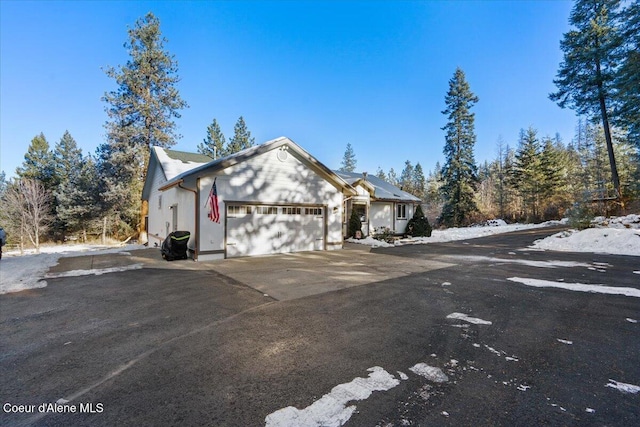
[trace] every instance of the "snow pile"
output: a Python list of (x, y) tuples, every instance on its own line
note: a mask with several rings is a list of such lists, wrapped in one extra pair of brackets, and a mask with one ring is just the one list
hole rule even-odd
[(56, 265), (61, 257), (70, 256), (95, 255), (113, 253), (121, 253), (129, 250), (144, 249), (143, 245), (131, 245), (115, 247), (85, 245), (72, 245), (42, 246), (40, 254), (35, 254), (31, 250), (21, 257), (16, 250), (3, 253), (3, 257), (0, 261), (0, 294), (22, 291), (22, 290), (45, 287), (47, 283), (43, 279), (49, 268)]
[(627, 255), (640, 256), (640, 229), (634, 228), (610, 228), (591, 228), (580, 231), (573, 230), (557, 233), (544, 239), (536, 241), (530, 248), (544, 250), (548, 250), (574, 252), (590, 252), (610, 254)]
[(640, 229), (640, 214), (631, 214), (623, 217), (612, 217), (608, 218), (600, 216), (595, 218), (591, 223), (594, 227), (623, 228), (626, 229), (632, 228), (633, 229)]

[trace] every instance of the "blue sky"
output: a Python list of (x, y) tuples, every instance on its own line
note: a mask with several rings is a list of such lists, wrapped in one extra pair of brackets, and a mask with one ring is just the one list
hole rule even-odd
[(475, 107), (477, 141), (475, 152), (477, 162), (495, 158), (498, 137), (515, 147), (519, 129), (534, 126), (541, 136), (560, 134), (566, 143), (572, 139), (576, 120), (573, 111), (561, 109), (548, 99), (562, 54), (559, 48), (573, 1), (362, 1), (358, 2), (314, 1), (243, 2), (239, 1), (188, 2), (78, 1), (2, 1), (0, 8), (0, 168), (12, 177), (33, 137), (43, 131), (52, 147), (68, 129), (85, 153), (92, 153), (104, 139), (104, 124), (107, 118), (101, 96), (116, 85), (102, 70), (126, 63), (127, 28), (151, 10), (160, 20), (167, 50), (179, 61), (180, 93), (190, 106), (176, 122), (182, 137), (173, 148), (193, 152), (206, 134), (206, 128), (215, 117), (229, 140), (238, 117), (242, 115), (258, 144), (280, 136), (288, 136), (329, 167), (338, 168), (348, 142), (355, 150), (359, 170), (375, 173), (378, 167), (400, 173), (406, 160), (421, 163), (426, 173), (443, 160), (445, 94), (456, 67), (462, 67), (473, 92), (481, 99)]

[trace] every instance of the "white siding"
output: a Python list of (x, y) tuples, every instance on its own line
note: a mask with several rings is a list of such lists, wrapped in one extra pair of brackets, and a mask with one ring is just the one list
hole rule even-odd
[(343, 206), (341, 192), (320, 176), (310, 169), (294, 153), (289, 152), (285, 161), (278, 160), (278, 149), (274, 149), (219, 172), (216, 181), (221, 219), (219, 224), (209, 220), (207, 202), (208, 196), (215, 176), (202, 177), (200, 181), (200, 260), (223, 258), (225, 248), (225, 236), (226, 202), (243, 202), (285, 205), (311, 205), (326, 206), (326, 249), (337, 249), (342, 247), (341, 219)]
[(378, 233), (382, 230), (379, 229), (389, 228), (392, 232), (394, 229), (393, 221), (394, 209), (394, 203), (386, 203), (372, 202), (370, 208), (370, 228), (372, 232)]

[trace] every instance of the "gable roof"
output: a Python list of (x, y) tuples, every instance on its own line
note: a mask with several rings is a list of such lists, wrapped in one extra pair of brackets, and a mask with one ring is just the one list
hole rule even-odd
[(354, 196), (357, 192), (341, 177), (316, 159), (304, 149), (286, 137), (279, 137), (259, 145), (253, 146), (241, 151), (209, 162), (184, 171), (170, 179), (160, 190), (168, 189), (183, 182), (185, 178), (195, 175), (208, 174), (217, 172), (245, 161), (256, 156), (278, 148), (283, 146), (287, 146), (289, 150), (293, 151), (311, 168), (317, 173), (337, 188), (340, 188), (347, 193)]
[(148, 200), (152, 189), (151, 187), (154, 180), (153, 174), (158, 170), (158, 166), (164, 177), (165, 181), (171, 180), (180, 174), (197, 167), (212, 161), (211, 157), (205, 155), (174, 150), (153, 146), (150, 151), (150, 156), (145, 183), (143, 188), (142, 199)]
[(373, 187), (373, 197), (375, 200), (386, 201), (393, 201), (412, 202), (417, 203), (421, 201), (419, 198), (389, 183), (374, 175), (367, 175), (366, 177), (360, 173), (351, 172), (335, 171), (335, 173), (343, 178), (347, 182), (354, 187), (361, 184), (366, 187)]

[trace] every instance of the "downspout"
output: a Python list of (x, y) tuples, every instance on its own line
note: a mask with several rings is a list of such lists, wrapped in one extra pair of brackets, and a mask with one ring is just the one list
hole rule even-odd
[(194, 261), (197, 261), (198, 257), (199, 239), (199, 205), (198, 201), (199, 197), (199, 187), (200, 178), (197, 178), (196, 183), (196, 190), (184, 187), (181, 182), (177, 186), (182, 189), (194, 193), (195, 207), (194, 211), (195, 213), (195, 235), (194, 240), (195, 244), (194, 253)]

